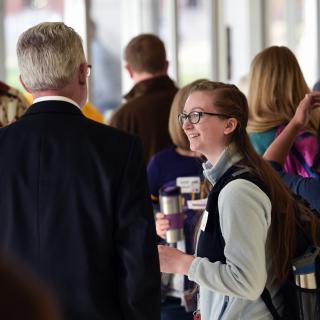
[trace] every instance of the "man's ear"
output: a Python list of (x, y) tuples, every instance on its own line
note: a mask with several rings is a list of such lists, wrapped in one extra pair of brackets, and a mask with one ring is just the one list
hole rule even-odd
[(79, 68), (78, 80), (80, 85), (85, 85), (87, 80), (87, 75), (86, 64), (84, 63), (82, 63)]
[(133, 76), (133, 71), (130, 65), (128, 63), (127, 65), (126, 63), (125, 68), (129, 74), (129, 75), (132, 80)]
[(226, 120), (225, 128), (224, 133), (226, 135), (228, 135), (235, 131), (238, 125), (238, 120), (235, 118), (230, 118)]
[(21, 75), (19, 75), (19, 80), (25, 90), (29, 93), (31, 93), (31, 92), (22, 79)]

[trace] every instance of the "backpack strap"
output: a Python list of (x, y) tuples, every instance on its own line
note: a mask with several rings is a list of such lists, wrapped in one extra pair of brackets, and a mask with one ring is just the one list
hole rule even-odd
[[(227, 176), (228, 178), (223, 181), (222, 186), (219, 186), (221, 190), (225, 185), (231, 181), (238, 179), (244, 179), (249, 181), (255, 184), (256, 185), (270, 198), (270, 194), (263, 182), (258, 178), (251, 173), (247, 168), (240, 168), (235, 166), (229, 169), (229, 173)], [(273, 304), (272, 299), (270, 293), (266, 287), (265, 287), (260, 297), (262, 297), (261, 298), (272, 315), (274, 320), (280, 320), (282, 319), (278, 312)]]
[(264, 288), (263, 293), (262, 291), (261, 297), (265, 304), (268, 309), (272, 315), (274, 320), (281, 320), (281, 317), (274, 306), (272, 301), (271, 296), (267, 288)]
[[(270, 195), (269, 191), (263, 182), (250, 171), (250, 169), (241, 167), (236, 165), (228, 169), (225, 174), (221, 177), (213, 188), (209, 196), (208, 201), (214, 200), (216, 201), (221, 190), (230, 182), (237, 179), (244, 179), (251, 182), (261, 189), (270, 199)], [(274, 320), (281, 320), (281, 317), (274, 306), (269, 292), (266, 287), (265, 287), (260, 297), (261, 298), (272, 315)]]

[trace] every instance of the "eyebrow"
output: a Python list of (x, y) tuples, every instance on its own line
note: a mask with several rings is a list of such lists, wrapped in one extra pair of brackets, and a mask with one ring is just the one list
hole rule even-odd
[[(192, 108), (189, 113), (193, 112), (194, 111), (201, 111), (205, 112), (204, 108), (199, 106), (196, 106)], [(185, 113), (186, 113), (184, 109), (182, 112)]]

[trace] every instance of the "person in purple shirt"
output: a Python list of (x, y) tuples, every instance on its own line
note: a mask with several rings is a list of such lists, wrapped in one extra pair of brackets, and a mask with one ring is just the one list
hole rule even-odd
[[(169, 226), (169, 222), (163, 213), (159, 212), (159, 189), (163, 187), (174, 186), (179, 185), (179, 180), (190, 186), (191, 190), (182, 190), (183, 202), (183, 211), (185, 215), (184, 230), (185, 240), (178, 241), (177, 247), (186, 252), (192, 254), (194, 251), (194, 230), (200, 216), (200, 212), (188, 209), (187, 201), (200, 199), (205, 197), (205, 190), (202, 171), (202, 161), (198, 154), (190, 150), (188, 140), (178, 122), (178, 114), (181, 112), (190, 90), (193, 85), (202, 80), (197, 80), (179, 90), (174, 99), (171, 108), (169, 120), (169, 133), (174, 145), (155, 154), (149, 161), (147, 168), (149, 186), (156, 213), (156, 226), (157, 234), (165, 243), (165, 236)], [(161, 320), (188, 320), (193, 318), (192, 312), (194, 307), (195, 299), (191, 298), (194, 286), (195, 285), (182, 276), (175, 276), (167, 279), (162, 283), (163, 292), (161, 314)]]

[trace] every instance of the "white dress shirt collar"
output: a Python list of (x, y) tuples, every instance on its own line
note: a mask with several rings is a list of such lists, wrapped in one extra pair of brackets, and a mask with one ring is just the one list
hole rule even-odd
[(33, 104), (40, 102), (47, 101), (62, 101), (70, 103), (74, 105), (80, 109), (81, 109), (79, 105), (73, 100), (69, 98), (62, 96), (42, 96), (44, 97), (39, 97), (33, 100)]

